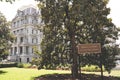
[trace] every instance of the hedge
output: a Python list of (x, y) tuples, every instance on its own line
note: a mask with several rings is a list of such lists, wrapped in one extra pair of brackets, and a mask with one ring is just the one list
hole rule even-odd
[(17, 63), (0, 63), (0, 68), (13, 67), (17, 67)]

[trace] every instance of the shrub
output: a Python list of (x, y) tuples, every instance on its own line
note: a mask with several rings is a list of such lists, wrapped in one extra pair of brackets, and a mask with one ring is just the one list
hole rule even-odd
[[(101, 69), (97, 66), (95, 65), (87, 66), (89, 65), (86, 66), (81, 68), (82, 71), (95, 72), (100, 72)], [(103, 66), (103, 71), (105, 71), (104, 67)]]
[(29, 63), (24, 63), (23, 66), (23, 68), (30, 68), (32, 65)]
[(31, 64), (34, 65), (39, 66), (39, 65), (41, 61), (41, 59), (37, 58), (33, 58)]
[(7, 63), (0, 63), (0, 68), (12, 67), (16, 67), (17, 65), (17, 63), (12, 63), (14, 62), (10, 63), (11, 62)]
[(17, 67), (20, 68), (30, 68), (32, 65), (29, 63), (18, 63)]
[(63, 65), (61, 64), (57, 66), (56, 69), (59, 70), (71, 70), (71, 65), (69, 64)]
[(19, 68), (23, 68), (23, 64), (22, 63), (18, 63), (17, 66)]

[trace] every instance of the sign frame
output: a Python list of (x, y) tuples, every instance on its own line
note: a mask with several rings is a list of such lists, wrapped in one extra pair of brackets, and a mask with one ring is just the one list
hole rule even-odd
[(99, 43), (90, 43), (86, 44), (78, 44), (77, 48), (78, 46), (78, 54), (91, 53), (101, 53), (101, 44)]

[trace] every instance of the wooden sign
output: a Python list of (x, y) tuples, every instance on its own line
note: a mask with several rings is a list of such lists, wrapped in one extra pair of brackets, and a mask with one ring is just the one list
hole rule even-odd
[(86, 53), (101, 53), (101, 44), (99, 43), (94, 43), (92, 44), (79, 44), (78, 47), (78, 52), (79, 54)]

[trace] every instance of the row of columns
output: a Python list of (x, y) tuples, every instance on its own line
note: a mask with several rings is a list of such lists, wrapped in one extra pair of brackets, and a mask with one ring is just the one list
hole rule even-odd
[(11, 50), (11, 55), (15, 55), (28, 54), (32, 54), (33, 52), (33, 50), (31, 46), (27, 47), (29, 46), (21, 46), (17, 47), (12, 47)]

